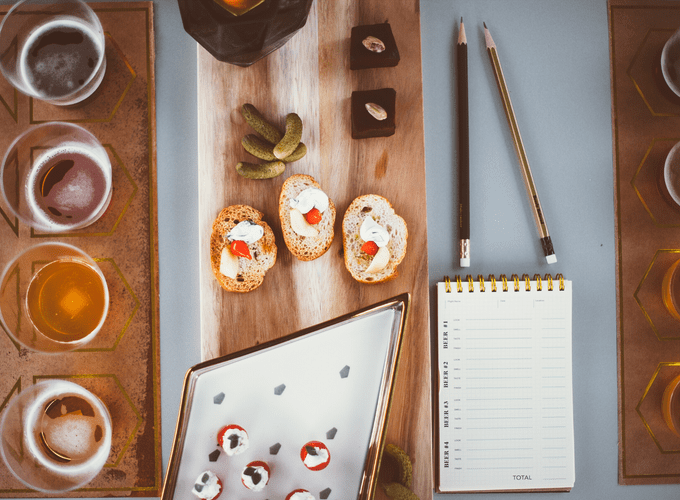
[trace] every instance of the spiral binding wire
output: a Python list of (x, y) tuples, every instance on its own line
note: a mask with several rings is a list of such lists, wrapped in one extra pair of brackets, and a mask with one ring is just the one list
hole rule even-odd
[[(498, 292), (498, 282), (500, 281), (502, 292), (509, 292), (509, 281), (511, 281), (513, 290), (519, 293), (523, 280), (525, 291), (531, 291), (532, 281), (535, 282), (537, 291), (543, 291), (544, 284), (548, 291), (553, 291), (555, 288), (555, 282), (558, 282), (558, 287), (559, 291), (565, 291), (565, 279), (561, 273), (556, 274), (554, 278), (551, 274), (546, 274), (542, 277), (538, 274), (534, 274), (533, 279), (525, 273), (520, 277), (516, 274), (512, 274), (509, 280), (505, 274), (499, 274), (498, 280), (494, 274), (487, 276), (490, 283), (490, 292)], [(474, 293), (474, 278), (470, 275), (466, 275), (464, 279), (460, 275), (456, 275), (455, 278), (457, 293), (463, 293), (463, 279), (467, 282), (468, 292)], [(486, 292), (485, 280), (484, 276), (480, 274), (477, 277), (480, 292)], [(444, 276), (445, 290), (448, 293), (452, 293), (451, 280), (448, 276)]]

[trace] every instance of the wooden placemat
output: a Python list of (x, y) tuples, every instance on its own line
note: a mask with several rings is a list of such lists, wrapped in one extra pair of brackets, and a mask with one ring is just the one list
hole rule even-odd
[(670, 265), (680, 257), (680, 213), (666, 201), (658, 184), (666, 156), (674, 144), (680, 140), (680, 102), (665, 84), (659, 67), (662, 47), (680, 24), (680, 4), (674, 3), (609, 0), (614, 175), (616, 221), (619, 424), (619, 483), (628, 484), (680, 483), (680, 439), (669, 430), (662, 417), (661, 400), (664, 389), (680, 372), (680, 324), (671, 317), (662, 302), (661, 285), (664, 274)]
[[(41, 234), (22, 225), (0, 201), (0, 268), (18, 252), (34, 244), (48, 240), (66, 242), (83, 249), (97, 261), (107, 280), (111, 296), (109, 313), (101, 331), (91, 343), (72, 353), (49, 355), (30, 352), (13, 342), (6, 332), (0, 332), (0, 411), (21, 390), (44, 378), (65, 378), (86, 387), (102, 399), (110, 411), (113, 425), (113, 440), (111, 454), (101, 473), (84, 488), (59, 496), (78, 497), (129, 496), (159, 496), (161, 481), (160, 374), (159, 337), (155, 110), (153, 2), (92, 3), (106, 33), (107, 70), (103, 83), (93, 96), (81, 105), (65, 108), (52, 106), (17, 93), (0, 75), (0, 151), (4, 152), (16, 136), (34, 124), (58, 120), (78, 123), (98, 137), (109, 154), (113, 169), (113, 195), (110, 207), (101, 219), (90, 227), (60, 235)], [(0, 497), (42, 497), (46, 494), (26, 489), (0, 461)], [(1, 6), (0, 15), (5, 15), (9, 7)]]
[[(386, 439), (404, 448), (414, 461), (414, 492), (423, 500), (431, 499), (433, 493), (429, 308), (423, 116), (419, 0), (357, 2), (350, 0), (314, 2), (306, 25), (284, 47), (245, 69), (217, 61), (202, 48), (198, 49), (198, 93), (200, 284), (202, 357), (207, 360), (270, 340), (406, 292), (413, 294)], [(387, 197), (408, 225), (408, 250), (399, 268), (399, 277), (383, 284), (363, 285), (353, 280), (343, 263), (341, 223), (344, 212), (354, 198), (369, 192)], [(209, 242), (212, 223), (222, 208), (235, 204), (248, 204), (264, 213), (264, 218), (275, 232), (278, 253), (277, 261), (257, 290), (246, 294), (228, 293), (221, 288), (211, 272)], [(297, 261), (284, 245), (278, 214), (279, 193), (283, 181), (295, 172), (313, 175), (337, 206), (334, 242), (327, 253), (312, 262)], [(305, 158), (288, 166), (284, 174), (271, 180), (251, 180), (240, 177), (234, 169), (238, 161), (256, 161), (241, 148), (240, 139), (250, 131), (237, 110), (247, 101), (255, 105), (266, 117), (283, 127), (285, 114), (295, 111), (304, 120), (303, 140), (309, 151)], [(390, 137), (359, 140), (351, 139), (350, 98), (352, 91), (376, 89), (390, 87), (396, 90), (396, 134)], [(401, 57), (397, 67), (355, 71), (349, 69), (350, 33), (352, 26), (381, 23), (389, 19)], [(387, 498), (380, 489), (378, 495)]]

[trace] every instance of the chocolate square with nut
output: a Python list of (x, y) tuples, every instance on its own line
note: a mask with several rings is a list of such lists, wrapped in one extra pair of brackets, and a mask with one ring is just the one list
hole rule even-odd
[[(386, 137), (395, 134), (395, 127), (396, 91), (391, 88), (383, 88), (383, 89), (364, 91), (353, 91), (351, 97), (351, 112), (352, 138), (357, 139), (376, 137)], [(378, 119), (384, 115), (385, 119)], [(380, 111), (381, 107), (384, 113)]]
[(387, 22), (382, 24), (366, 25), (353, 27), (351, 31), (350, 54), (350, 69), (354, 70), (384, 67), (392, 67), (397, 65), (400, 59), (399, 52), (390, 26)]

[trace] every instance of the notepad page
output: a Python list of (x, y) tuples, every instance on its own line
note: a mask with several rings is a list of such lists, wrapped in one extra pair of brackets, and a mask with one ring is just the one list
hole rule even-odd
[(520, 291), (509, 290), (492, 292), (487, 281), (484, 293), (480, 291), (478, 282), (474, 282), (474, 291), (469, 292), (467, 282), (460, 293), (452, 283), (452, 291), (447, 293), (443, 282), (438, 284), (438, 291), (439, 444), (439, 491), (471, 491), (557, 489), (571, 488), (574, 483), (574, 452), (572, 391), (571, 298), (571, 282), (564, 280), (564, 290), (548, 290), (544, 281), (542, 291), (531, 281), (531, 291), (525, 291), (525, 283), (521, 282)]

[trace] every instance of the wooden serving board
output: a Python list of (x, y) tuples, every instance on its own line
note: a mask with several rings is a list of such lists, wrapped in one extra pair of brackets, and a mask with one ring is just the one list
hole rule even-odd
[[(202, 356), (204, 360), (227, 354), (294, 332), (405, 292), (413, 295), (388, 427), (387, 441), (403, 447), (414, 461), (414, 492), (423, 500), (433, 498), (432, 462), (431, 383), (425, 172), (419, 9), (418, 0), (355, 2), (351, 0), (319, 0), (314, 3), (306, 25), (284, 47), (246, 69), (220, 62), (198, 46), (198, 95), (200, 286)], [(341, 223), (344, 212), (355, 196), (370, 193), (385, 196), (408, 224), (408, 249), (396, 279), (382, 284), (364, 285), (353, 280), (343, 264)], [(278, 249), (277, 261), (259, 288), (245, 295), (223, 291), (211, 272), (209, 243), (212, 222), (222, 208), (235, 204), (248, 204), (264, 213), (264, 218), (275, 232)], [(278, 201), (282, 182), (293, 173), (312, 174), (337, 206), (335, 238), (330, 250), (319, 259), (309, 262), (298, 261), (285, 247), (278, 217)], [(305, 158), (288, 166), (284, 174), (271, 180), (251, 180), (240, 177), (234, 169), (238, 161), (257, 161), (243, 150), (239, 140), (251, 131), (238, 112), (245, 102), (253, 103), (265, 116), (283, 128), (286, 113), (297, 112), (304, 122), (303, 140), (310, 150)], [(350, 97), (353, 90), (367, 90), (388, 87), (396, 89), (396, 134), (390, 137), (360, 140), (351, 140)], [(402, 58), (397, 67), (356, 71), (349, 70), (350, 31), (353, 26), (380, 23), (389, 20)]]
[(663, 420), (661, 402), (664, 389), (680, 372), (680, 323), (671, 316), (662, 302), (661, 285), (665, 272), (680, 256), (680, 211), (665, 200), (659, 181), (667, 154), (680, 139), (680, 101), (665, 84), (660, 69), (660, 57), (664, 44), (680, 25), (680, 2), (641, 2), (634, 0), (609, 0), (609, 19), (611, 59), (614, 180), (616, 210), (619, 425), (619, 483), (627, 484), (680, 483), (680, 438), (673, 434)]

